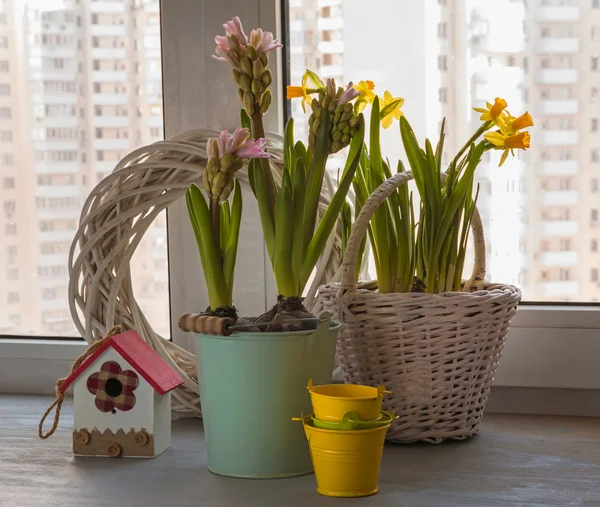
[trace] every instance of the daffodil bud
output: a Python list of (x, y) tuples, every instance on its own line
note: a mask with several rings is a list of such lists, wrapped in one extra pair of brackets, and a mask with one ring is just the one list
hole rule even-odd
[(234, 164), (235, 160), (232, 154), (229, 153), (225, 153), (221, 158), (220, 163), (220, 171), (223, 172), (227, 172), (228, 169)]
[(246, 73), (240, 75), (239, 83), (240, 87), (243, 91), (250, 91), (251, 89), (251, 84), (252, 80), (251, 79)]
[(262, 52), (261, 54), (260, 52), (259, 58), (261, 62), (265, 68), (268, 67), (269, 61), (269, 60), (268, 56), (266, 52)]
[(262, 75), (261, 77), (261, 81), (264, 87), (268, 88), (272, 82), (272, 75), (269, 69), (265, 69), (267, 70), (264, 70)]
[(249, 76), (252, 76), (252, 66), (250, 61), (247, 57), (243, 56), (239, 61), (239, 64), (243, 72)]
[(240, 63), (240, 54), (234, 49), (229, 49), (228, 51), (228, 55), (233, 62), (234, 64), (239, 65)]
[(245, 91), (243, 97), (242, 102), (245, 109), (248, 115), (251, 116), (254, 114), (255, 110), (255, 100), (253, 94), (249, 91)]
[(246, 47), (245, 52), (245, 56), (251, 61), (256, 59), (257, 55), (256, 49), (252, 44), (248, 44)]
[(271, 104), (272, 98), (271, 90), (267, 89), (262, 96), (262, 97), (260, 105), (260, 110), (262, 114), (266, 114)]
[(256, 79), (252, 79), (251, 84), (251, 90), (255, 97), (257, 97), (261, 95), (263, 91), (264, 90), (262, 85), (261, 82)]
[(252, 75), (254, 79), (256, 79), (260, 80), (262, 78), (263, 70), (264, 72), (264, 67), (260, 60), (254, 60), (252, 63)]

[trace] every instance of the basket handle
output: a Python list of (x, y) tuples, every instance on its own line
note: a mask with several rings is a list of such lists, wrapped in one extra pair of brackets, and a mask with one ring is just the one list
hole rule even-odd
[[(361, 210), (352, 228), (341, 268), (342, 274), (340, 290), (345, 291), (354, 291), (357, 287), (356, 272), (355, 268), (361, 243), (366, 234), (368, 225), (377, 208), (398, 188), (410, 181), (413, 177), (411, 171), (404, 171), (396, 174), (381, 184), (368, 198)], [(474, 245), (474, 267), (471, 276), (465, 283), (465, 290), (481, 285), (485, 277), (486, 267), (486, 260), (485, 241), (483, 227), (478, 209), (475, 207), (473, 214), (471, 226)], [(441, 176), (442, 182), (446, 181), (446, 176), (443, 172)]]

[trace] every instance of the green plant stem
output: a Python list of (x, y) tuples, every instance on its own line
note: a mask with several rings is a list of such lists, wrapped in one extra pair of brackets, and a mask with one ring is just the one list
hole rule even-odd
[[(269, 160), (263, 157), (260, 161), (265, 177), (269, 207), (271, 213), (271, 217), (274, 217), (276, 191), (276, 187), (272, 171), (270, 165)], [(258, 111), (253, 115), (251, 116), (252, 128), (252, 132), (254, 139), (265, 138), (265, 134), (263, 122), (263, 115)]]
[(211, 217), (213, 234), (217, 245), (221, 245), (221, 231), (220, 233), (221, 219), (220, 206), (217, 198), (210, 197), (210, 213)]
[(481, 135), (492, 127), (494, 123), (491, 120), (482, 124), (476, 132), (471, 137), (459, 151), (449, 165), (450, 168), (454, 163), (455, 165), (464, 153)]

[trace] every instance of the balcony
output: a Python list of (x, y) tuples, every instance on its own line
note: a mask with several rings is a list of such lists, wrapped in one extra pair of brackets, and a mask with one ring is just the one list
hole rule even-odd
[(318, 30), (321, 31), (339, 30), (343, 29), (344, 21), (342, 16), (336, 16), (334, 17), (322, 18), (318, 19)]
[(98, 93), (94, 93), (93, 96), (93, 103), (96, 105), (122, 105), (129, 104), (131, 100), (129, 94), (125, 93), (104, 93), (106, 94)]
[(90, 11), (93, 13), (121, 13), (125, 12), (126, 5), (124, 2), (94, 1), (90, 3)]
[(321, 77), (325, 78), (334, 77), (338, 78), (343, 75), (343, 65), (323, 65), (321, 68)]
[(80, 172), (81, 166), (79, 162), (50, 163), (41, 163), (37, 162), (35, 166), (35, 170), (36, 174), (76, 174)]
[(540, 204), (544, 206), (573, 206), (579, 204), (579, 196), (578, 191), (572, 190), (570, 191), (545, 191), (540, 194)]
[(573, 297), (579, 295), (578, 281), (555, 281), (553, 282), (543, 282), (538, 285), (538, 292), (541, 296), (550, 298)]
[[(63, 252), (50, 254), (41, 254), (38, 258), (37, 265), (44, 266), (48, 266), (67, 265), (68, 261), (68, 250)], [(74, 232), (72, 234), (74, 237)]]
[(548, 145), (555, 146), (570, 146), (577, 145), (579, 141), (579, 134), (577, 130), (546, 130), (541, 132), (541, 144), (548, 146)]
[(550, 6), (546, 7), (536, 7), (534, 11), (537, 15), (537, 19), (540, 21), (553, 22), (569, 22), (578, 21), (580, 18), (580, 8), (572, 6)]
[(130, 120), (128, 116), (95, 116), (93, 121), (94, 127), (128, 127), (130, 123)]
[[(66, 208), (48, 209), (38, 210), (36, 213), (36, 218), (39, 220), (78, 220), (81, 215), (81, 211), (80, 206), (76, 208)], [(82, 197), (81, 201), (82, 205), (84, 200)]]
[(35, 186), (35, 197), (79, 197), (82, 193), (81, 187), (77, 185), (48, 185), (44, 186)]
[(80, 119), (76, 116), (44, 116), (38, 118), (35, 124), (36, 127), (59, 128), (74, 128), (78, 127)]
[(32, 142), (36, 150), (41, 151), (77, 151), (79, 148), (79, 142), (75, 140), (36, 140)]
[(540, 38), (537, 47), (539, 53), (566, 54), (575, 53), (579, 51), (580, 46), (579, 39), (571, 37), (567, 38), (550, 37), (548, 38)]
[(323, 41), (319, 42), (318, 47), (318, 52), (325, 54), (342, 54), (344, 50), (344, 44), (341, 40), (339, 41)]
[(578, 222), (573, 220), (568, 221), (545, 221), (541, 222), (541, 236), (553, 236), (557, 237), (572, 236), (576, 236), (579, 231)]
[(540, 175), (553, 176), (558, 176), (577, 175), (579, 171), (579, 165), (577, 160), (555, 160), (553, 161), (543, 161), (538, 167), (538, 172)]
[(545, 267), (567, 267), (576, 266), (579, 261), (579, 255), (578, 251), (558, 251), (556, 252), (545, 252), (541, 254), (540, 259), (540, 264)]
[(32, 95), (35, 103), (41, 103), (49, 105), (55, 104), (68, 105), (73, 105), (77, 103), (77, 95), (75, 92), (69, 93), (51, 92), (46, 91), (39, 93), (35, 93)]
[(577, 84), (578, 80), (578, 71), (575, 69), (543, 69), (537, 73), (537, 84)]
[(128, 75), (127, 71), (93, 71), (92, 78), (94, 82), (107, 82), (111, 83), (128, 82)]
[(537, 103), (537, 111), (539, 114), (550, 115), (574, 115), (578, 113), (578, 100), (542, 100)]
[(75, 236), (76, 230), (60, 230), (58, 231), (51, 231), (39, 232), (37, 235), (40, 242), (71, 242)]
[(124, 150), (129, 151), (131, 146), (131, 140), (127, 138), (97, 138), (94, 142), (94, 149), (117, 150)]
[(92, 36), (126, 36), (126, 29), (125, 25), (91, 25), (90, 30)]
[(91, 57), (94, 59), (109, 59), (122, 60), (127, 57), (127, 52), (125, 48), (91, 48)]

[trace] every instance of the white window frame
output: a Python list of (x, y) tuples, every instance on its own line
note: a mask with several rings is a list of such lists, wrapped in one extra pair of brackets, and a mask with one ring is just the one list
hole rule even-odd
[[(179, 0), (175, 3), (163, 2), (161, 13), (165, 131), (167, 137), (191, 128), (234, 128), (239, 118), (239, 104), (228, 66), (212, 60), (214, 46), (213, 37), (222, 31), (221, 24), (235, 15), (240, 16), (247, 30), (257, 26), (280, 34), (281, 8), (279, 0), (232, 0), (228, 2), (199, 2), (195, 0)], [(496, 377), (495, 386), (502, 388), (552, 389), (561, 390), (580, 390), (591, 395), (600, 388), (600, 368), (596, 365), (600, 353), (600, 306), (553, 306), (521, 305), (514, 320)], [(67, 374), (73, 361), (85, 349), (86, 343), (61, 340), (17, 339), (0, 339), (0, 393), (52, 393), (55, 380)], [(200, 310), (208, 305), (201, 274), (197, 250), (189, 224), (184, 201), (172, 205), (168, 214), (172, 335), (174, 342), (193, 351), (190, 338), (176, 328), (177, 316), (183, 312)], [(275, 298), (276, 293), (268, 259), (265, 253), (257, 210), (250, 193), (246, 193), (244, 219), (236, 277), (235, 301), (244, 314), (260, 314)], [(281, 132), (284, 103), (281, 84), (274, 92), (274, 99), (266, 130)], [(281, 52), (277, 64), (273, 66), (275, 84), (281, 81)], [(586, 415), (583, 408), (578, 415)], [(504, 400), (503, 409), (508, 409)]]

